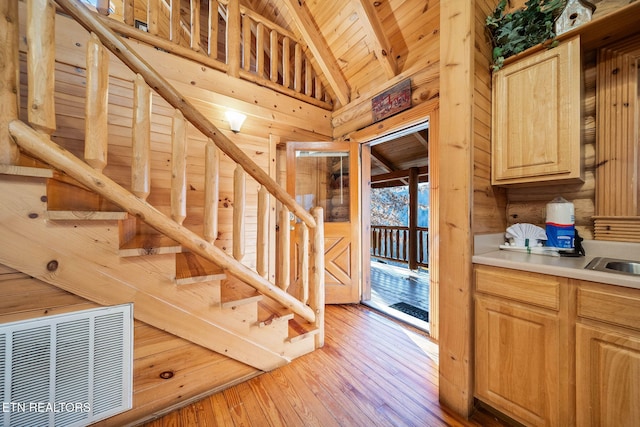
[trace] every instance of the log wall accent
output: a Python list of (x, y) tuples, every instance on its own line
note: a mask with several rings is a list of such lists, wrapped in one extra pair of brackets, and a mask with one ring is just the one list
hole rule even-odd
[[(98, 426), (121, 425), (139, 421), (140, 416), (175, 405), (177, 401), (188, 402), (259, 374), (256, 369), (184, 340), (140, 321), (134, 321), (133, 393), (134, 409), (94, 424)], [(0, 284), (3, 290), (3, 297), (0, 301), (0, 322), (17, 321), (99, 307), (98, 305), (61, 289), (0, 264)], [(172, 378), (164, 379), (160, 376), (164, 372), (173, 373)]]

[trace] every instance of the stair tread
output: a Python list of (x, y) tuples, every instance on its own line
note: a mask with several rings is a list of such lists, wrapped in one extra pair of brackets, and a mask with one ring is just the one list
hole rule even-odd
[(294, 314), (288, 309), (270, 298), (264, 298), (258, 305), (258, 325), (262, 327), (267, 325), (275, 321), (287, 321), (294, 318)]
[(0, 164), (0, 174), (34, 177), (47, 178), (53, 178), (53, 172), (50, 168), (31, 167), (27, 166), (9, 165)]
[(152, 255), (156, 254), (179, 253), (182, 251), (181, 245), (166, 236), (158, 234), (139, 234), (120, 246), (119, 251), (120, 256), (126, 257), (129, 256)]
[(294, 342), (315, 335), (320, 332), (316, 326), (295, 315), (293, 319), (289, 320), (289, 335), (288, 342)]
[(263, 296), (253, 288), (235, 277), (229, 276), (222, 281), (221, 292), (221, 304), (223, 308), (230, 308), (235, 306), (259, 301), (263, 299)]
[(46, 214), (48, 219), (53, 220), (123, 220), (128, 217), (128, 213), (120, 211), (107, 212), (103, 211), (90, 211), (68, 210), (49, 210)]
[(219, 265), (200, 256), (191, 252), (183, 252), (176, 255), (176, 283), (183, 284), (205, 281), (221, 280), (226, 278), (224, 271)]

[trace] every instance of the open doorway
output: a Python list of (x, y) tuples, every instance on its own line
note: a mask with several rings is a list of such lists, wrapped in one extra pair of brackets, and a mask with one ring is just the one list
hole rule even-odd
[(429, 150), (429, 119), (363, 143), (363, 183), (369, 183), (363, 191), (363, 262), (363, 303), (421, 329), (429, 332), (430, 295), (429, 260)]

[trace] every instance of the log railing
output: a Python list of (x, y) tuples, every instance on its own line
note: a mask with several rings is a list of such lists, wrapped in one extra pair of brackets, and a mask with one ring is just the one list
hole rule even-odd
[[(261, 185), (258, 200), (258, 211), (267, 217), (269, 198), (273, 197), (281, 203), (284, 211), (291, 212), (314, 233), (304, 245), (309, 258), (305, 263), (312, 271), (319, 268), (323, 271), (324, 243), (321, 208), (317, 208), (310, 213), (301, 206), (281, 187), (154, 70), (150, 67), (93, 13), (76, 0), (57, 0), (58, 4), (92, 34), (87, 50), (86, 119), (84, 161), (52, 142), (50, 136), (55, 130), (55, 121), (46, 120), (47, 126), (41, 125), (42, 117), (55, 118), (55, 103), (37, 103), (38, 114), (28, 118), (29, 126), (17, 118), (17, 111), (3, 119), (6, 126), (0, 136), (10, 134), (22, 150), (73, 177), (83, 185), (116, 204), (189, 250), (215, 263), (228, 272), (317, 326), (322, 331), (324, 296), (324, 274), (307, 275), (300, 296), (288, 294), (286, 283), (276, 286), (265, 278), (269, 256), (267, 240), (269, 221), (259, 221), (257, 234), (253, 240), (247, 236), (243, 225), (246, 200), (245, 180), (248, 173)], [(107, 121), (108, 67), (108, 51), (115, 55), (135, 73), (133, 92), (134, 102), (132, 122), (131, 189), (128, 190), (102, 173), (108, 161)], [(145, 201), (151, 189), (150, 157), (151, 87), (175, 109), (172, 125), (170, 216)], [(182, 225), (186, 217), (186, 179), (187, 121), (209, 138), (207, 144), (202, 147), (205, 159), (205, 201), (202, 237)], [(233, 258), (213, 244), (217, 234), (219, 150), (237, 163), (234, 180)], [(55, 45), (51, 39), (54, 9), (52, 0), (27, 0), (28, 8), (27, 26), (44, 25), (29, 32), (28, 51), (37, 46), (44, 46), (53, 50)], [(27, 68), (29, 83), (34, 79), (38, 84), (28, 84), (29, 99), (46, 99), (54, 93), (53, 81), (37, 77), (54, 75), (54, 54), (28, 57)], [(256, 271), (241, 263), (247, 241), (257, 241)], [(6, 153), (15, 150), (15, 142), (2, 140), (0, 159), (10, 159), (4, 164), (15, 164), (14, 156)], [(0, 26), (0, 36), (9, 44), (18, 44), (19, 34), (16, 27), (5, 31)], [(0, 87), (16, 87), (17, 68), (11, 73), (4, 73)], [(4, 16), (17, 17), (18, 0), (8, 0), (9, 5), (0, 9)], [(17, 92), (0, 91), (0, 102), (16, 103)], [(280, 227), (280, 234), (290, 233), (290, 227)], [(281, 248), (282, 256), (290, 257), (288, 248)], [(14, 52), (14, 48), (5, 46), (7, 52)], [(17, 67), (19, 61), (9, 62)]]
[[(111, 13), (108, 9), (96, 7), (103, 17), (103, 21), (115, 31), (126, 36), (198, 62), (229, 74), (258, 84), (324, 108), (331, 109), (332, 100), (324, 88), (320, 77), (315, 73), (305, 44), (292, 33), (239, 4), (239, 0), (193, 0), (186, 2), (179, 0), (149, 0), (141, 5), (146, 7), (146, 14), (139, 4), (133, 7), (134, 0), (111, 0), (116, 9)], [(188, 19), (180, 19), (180, 7), (187, 12)]]
[[(376, 226), (371, 226), (371, 256), (382, 259), (389, 260), (405, 264), (409, 264), (409, 259), (410, 231), (409, 227), (397, 226)], [(427, 268), (429, 264), (428, 255), (428, 228), (418, 226), (416, 238), (417, 255), (416, 264)]]

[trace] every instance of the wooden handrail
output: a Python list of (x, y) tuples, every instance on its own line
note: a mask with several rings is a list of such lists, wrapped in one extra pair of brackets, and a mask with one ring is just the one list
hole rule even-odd
[(48, 135), (39, 133), (19, 120), (13, 120), (9, 125), (9, 131), (21, 148), (56, 168), (62, 170), (85, 186), (108, 199), (147, 223), (168, 237), (177, 241), (193, 252), (215, 262), (226, 271), (253, 287), (261, 293), (276, 300), (306, 320), (312, 323), (316, 321), (316, 314), (314, 310), (260, 276), (244, 265), (234, 260), (217, 247), (185, 227), (172, 220), (147, 202), (137, 197), (109, 178), (82, 161), (63, 148), (52, 142)]
[(245, 171), (264, 187), (310, 228), (316, 228), (314, 217), (300, 205), (290, 195), (228, 138), (142, 58), (108, 27), (103, 23), (99, 17), (77, 1), (71, 0), (55, 0), (61, 7), (87, 30), (96, 34), (103, 44), (107, 48), (133, 71), (142, 75), (146, 82), (171, 105), (182, 112), (185, 118), (207, 137), (212, 139), (220, 149), (234, 161), (242, 166)]

